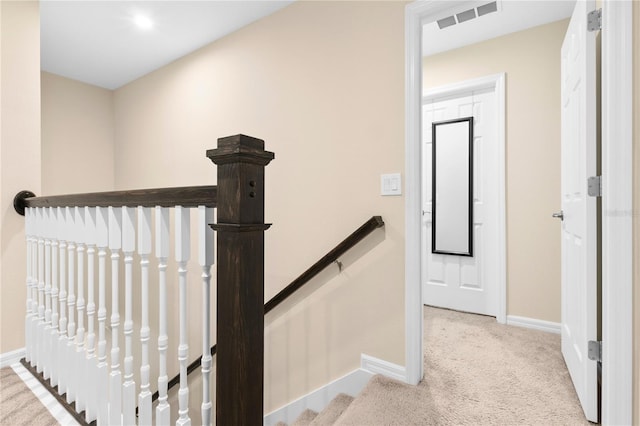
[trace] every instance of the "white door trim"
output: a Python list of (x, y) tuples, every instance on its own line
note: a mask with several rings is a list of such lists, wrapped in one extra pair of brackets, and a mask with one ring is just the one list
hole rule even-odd
[(505, 171), (506, 167), (505, 156), (505, 101), (505, 72), (437, 87), (429, 90), (422, 96), (422, 102), (437, 99), (443, 97), (453, 97), (484, 89), (493, 89), (496, 97), (496, 116), (497, 131), (496, 136), (498, 148), (498, 162), (501, 166), (498, 172), (499, 185), (498, 192), (498, 233), (497, 242), (499, 266), (498, 264), (497, 302), (498, 310), (496, 314), (497, 321), (502, 324), (506, 324), (506, 206)]
[[(603, 0), (603, 17), (602, 62), (603, 176), (603, 268), (603, 385), (602, 418), (603, 424), (630, 424), (632, 420), (632, 281), (632, 181), (631, 152), (632, 118), (631, 114), (632, 60), (632, 6), (630, 1)], [(405, 9), (405, 177), (406, 181), (405, 212), (405, 337), (406, 381), (416, 385), (423, 377), (422, 346), (423, 327), (422, 320), (422, 294), (420, 271), (421, 184), (420, 172), (422, 65), (422, 24), (444, 16), (445, 10), (466, 3), (462, 1), (443, 2), (429, 0), (411, 2)]]
[(603, 5), (602, 58), (602, 169), (603, 178), (602, 217), (602, 328), (603, 350), (602, 399), (602, 424), (632, 424), (632, 358), (633, 345), (632, 322), (632, 270), (633, 266), (632, 239), (632, 210), (633, 206), (632, 175), (632, 63), (632, 2), (604, 0)]
[(417, 385), (423, 376), (423, 313), (421, 275), (421, 224), (422, 220), (421, 209), (421, 119), (422, 97), (422, 23), (446, 17), (450, 9), (461, 5), (473, 3), (468, 1), (459, 1), (417, 0), (405, 6), (405, 177), (406, 181), (405, 212), (405, 347), (406, 383)]

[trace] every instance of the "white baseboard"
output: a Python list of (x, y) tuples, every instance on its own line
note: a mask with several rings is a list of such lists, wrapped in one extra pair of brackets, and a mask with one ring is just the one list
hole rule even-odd
[(390, 378), (405, 382), (406, 382), (406, 371), (405, 367), (382, 360), (365, 354), (361, 354), (361, 369), (368, 371), (374, 374), (380, 374)]
[(557, 334), (561, 334), (561, 324), (559, 323), (536, 319), (530, 318), (511, 315), (507, 315), (507, 325), (511, 325), (516, 326), (548, 332)]
[(362, 369), (356, 369), (350, 373), (290, 403), (283, 407), (272, 412), (265, 416), (263, 424), (266, 426), (271, 426), (280, 421), (290, 425), (304, 410), (309, 409), (318, 412), (322, 411), (329, 403), (332, 399), (340, 393), (344, 393), (355, 397), (364, 387), (373, 375), (372, 373)]
[(0, 354), (0, 368), (6, 367), (18, 362), (25, 356), (25, 348), (21, 348), (16, 350)]
[(405, 367), (394, 364), (365, 354), (361, 354), (361, 367), (334, 381), (313, 391), (306, 395), (264, 416), (264, 426), (271, 426), (280, 421), (290, 425), (306, 408), (318, 412), (322, 411), (338, 393), (343, 393), (354, 397), (357, 396), (375, 374), (380, 374), (384, 376), (406, 382), (406, 376)]

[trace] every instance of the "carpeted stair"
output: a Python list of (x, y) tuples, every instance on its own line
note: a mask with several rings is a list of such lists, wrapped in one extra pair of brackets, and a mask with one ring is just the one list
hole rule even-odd
[[(384, 395), (394, 391), (397, 386), (405, 391), (413, 387), (380, 375), (375, 375), (356, 398), (352, 397), (343, 393), (339, 394), (330, 402), (328, 406), (319, 413), (309, 409), (302, 412), (290, 426), (314, 426), (347, 425), (360, 426), (364, 424), (380, 424), (375, 421), (381, 419), (379, 410), (385, 411), (388, 401), (384, 401)], [(279, 422), (274, 426), (287, 426), (284, 422)], [(411, 416), (416, 415), (415, 410), (410, 410)], [(419, 419), (418, 424), (429, 424), (421, 422), (425, 419)], [(373, 415), (371, 411), (374, 406)]]
[[(354, 399), (354, 398), (348, 395), (341, 393), (334, 398), (325, 409), (318, 413), (309, 409), (305, 410), (290, 426), (317, 426), (334, 425), (338, 421)], [(279, 423), (275, 426), (284, 426), (284, 423)]]
[[(443, 425), (470, 426), (501, 425), (589, 425), (583, 413), (561, 353), (560, 335), (556, 334), (499, 324), (495, 318), (425, 307), (424, 321), (424, 380), (415, 386), (376, 374), (355, 398), (339, 394), (320, 414), (307, 410), (289, 425), (381, 426)], [(281, 423), (276, 426), (287, 426)]]

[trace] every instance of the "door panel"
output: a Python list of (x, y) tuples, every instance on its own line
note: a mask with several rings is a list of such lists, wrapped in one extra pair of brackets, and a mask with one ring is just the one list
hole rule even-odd
[[(423, 236), (423, 251), (427, 274), (423, 279), (423, 302), (429, 305), (489, 315), (496, 315), (498, 303), (497, 287), (498, 259), (498, 248), (495, 239), (490, 237), (498, 233), (498, 206), (497, 191), (491, 189), (491, 184), (495, 189), (498, 184), (498, 150), (496, 136), (496, 97), (493, 89), (486, 89), (447, 99), (436, 99), (423, 105)], [(431, 179), (432, 149), (432, 137), (431, 126), (433, 122), (464, 117), (474, 116), (474, 204), (474, 257), (464, 257), (431, 253), (431, 231), (432, 183)]]
[(561, 172), (561, 204), (564, 217), (561, 228), (562, 268), (562, 352), (587, 420), (598, 422), (597, 383), (597, 363), (588, 359), (587, 352), (588, 340), (597, 340), (597, 207), (596, 198), (587, 196), (587, 177), (596, 175), (596, 100), (595, 33), (586, 30), (587, 11), (595, 9), (595, 1), (577, 1), (561, 50), (561, 109), (562, 113)]

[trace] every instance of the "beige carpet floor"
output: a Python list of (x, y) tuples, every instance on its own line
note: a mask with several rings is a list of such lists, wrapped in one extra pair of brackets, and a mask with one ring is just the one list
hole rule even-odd
[(374, 377), (338, 420), (337, 425), (579, 425), (589, 424), (584, 417), (560, 351), (560, 336), (554, 334), (498, 324), (494, 318), (426, 307), (424, 308), (425, 378), (418, 386), (411, 386), (380, 376)]
[[(426, 307), (424, 313), (425, 335), (425, 379), (416, 387), (376, 375), (359, 395), (344, 409), (345, 404), (340, 404), (336, 425), (376, 426), (383, 425), (587, 425), (560, 351), (560, 339), (558, 335), (498, 324), (494, 318)], [(56, 425), (56, 421), (11, 368), (2, 368), (0, 372), (0, 425)], [(317, 424), (332, 424), (336, 416), (326, 415), (326, 423), (321, 412)], [(309, 424), (310, 418), (298, 424)]]
[(43, 426), (58, 425), (58, 423), (46, 408), (14, 371), (11, 367), (0, 368), (0, 425), (13, 425), (18, 426), (25, 425)]

